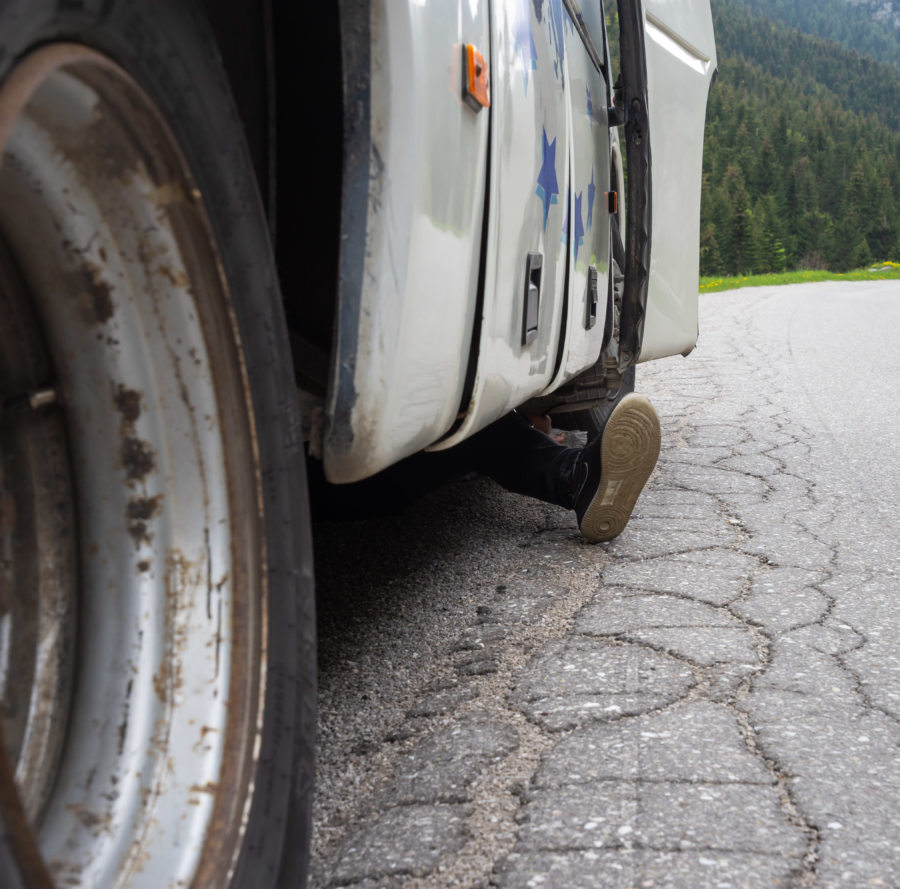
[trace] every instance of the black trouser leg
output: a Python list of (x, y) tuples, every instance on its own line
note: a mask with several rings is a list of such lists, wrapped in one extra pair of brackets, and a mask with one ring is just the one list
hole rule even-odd
[(325, 480), (321, 461), (307, 460), (309, 484), (314, 517), (327, 519), (353, 518), (392, 511), (470, 471), (476, 471), (488, 476), (508, 490), (568, 508), (573, 508), (570, 480), (580, 450), (564, 447), (534, 428), (518, 414), (510, 413), (455, 447), (444, 451), (418, 453), (364, 481), (348, 485), (332, 485)]
[(491, 478), (508, 490), (571, 509), (574, 505), (571, 489), (571, 478), (580, 449), (567, 448), (536, 429), (520, 415), (511, 412), (463, 443), (460, 447), (470, 447), (473, 468)]

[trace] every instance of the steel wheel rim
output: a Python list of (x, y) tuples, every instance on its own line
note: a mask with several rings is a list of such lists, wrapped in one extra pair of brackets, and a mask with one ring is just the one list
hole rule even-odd
[[(246, 375), (225, 281), (198, 190), (170, 132), (146, 93), (112, 61), (79, 45), (57, 44), (37, 50), (17, 66), (0, 91), (0, 228), (52, 359), (58, 407), (39, 408), (48, 424), (57, 411), (68, 439), (78, 573), (71, 707), (55, 721), (57, 767), (30, 804), (28, 787), (19, 786), (39, 850), (54, 880), (61, 885), (152, 887), (227, 884), (249, 811), (259, 747), (263, 696), (265, 575), (257, 452)], [(47, 688), (32, 684), (32, 698), (46, 698)]]

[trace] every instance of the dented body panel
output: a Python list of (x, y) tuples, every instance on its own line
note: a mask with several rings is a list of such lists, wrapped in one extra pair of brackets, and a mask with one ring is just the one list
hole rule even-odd
[[(530, 399), (546, 396), (601, 362), (612, 369), (611, 385), (633, 362), (688, 351), (695, 343), (700, 181), (705, 102), (716, 59), (707, 0), (621, 0), (643, 31), (633, 69), (646, 104), (639, 114), (646, 161), (646, 197), (632, 223), (646, 234), (632, 309), (622, 317), (632, 325), (627, 347), (619, 345), (619, 314), (610, 310), (610, 213), (622, 180), (616, 127), (624, 121), (629, 134), (628, 111), (608, 118), (612, 99), (603, 3), (584, 0), (500, 0), (427, 5), (343, 0), (345, 38), (344, 63), (361, 69), (345, 79), (345, 159), (338, 333), (327, 402), (323, 453), (326, 475), (333, 483), (360, 480), (420, 450), (449, 448)], [(462, 67), (467, 45), (478, 52), (488, 69), (490, 106), (467, 99)], [(620, 208), (620, 224), (632, 207)]]
[(463, 44), (474, 44), (486, 54), (489, 45), (487, 8), (485, 4), (455, 3), (432, 5), (373, 3), (369, 22), (371, 29), (369, 114), (368, 191), (365, 210), (363, 271), (352, 303), (342, 300), (340, 311), (352, 317), (340, 319), (324, 461), (332, 481), (354, 481), (432, 443), (447, 431), (455, 419), (462, 395), (476, 310), (489, 114), (474, 111), (462, 100)]
[[(491, 422), (553, 382), (566, 295), (572, 182), (570, 159), (572, 147), (566, 48), (574, 32), (560, 4), (534, 4), (513, 1), (493, 3), (492, 26), (494, 100), (491, 133), (491, 161), (483, 323), (478, 350), (478, 371), (463, 425), (442, 445), (449, 446)], [(533, 265), (527, 282), (529, 255), (540, 257), (540, 268)], [(528, 285), (536, 310), (528, 321)]]

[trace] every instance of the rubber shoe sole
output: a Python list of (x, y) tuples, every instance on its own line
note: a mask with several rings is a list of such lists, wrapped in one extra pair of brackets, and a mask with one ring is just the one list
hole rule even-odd
[(583, 536), (593, 542), (608, 541), (619, 535), (627, 525), (635, 505), (655, 466), (660, 452), (661, 438), (659, 418), (649, 399), (642, 395), (632, 393), (623, 398), (611, 414), (602, 434), (601, 445), (601, 468), (599, 484), (585, 511), (579, 518), (579, 526)]

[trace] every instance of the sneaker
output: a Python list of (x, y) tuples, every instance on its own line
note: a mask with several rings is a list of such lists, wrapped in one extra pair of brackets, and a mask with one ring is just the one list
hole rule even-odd
[(575, 468), (575, 509), (582, 536), (593, 542), (607, 541), (619, 535), (628, 523), (637, 500), (652, 472), (660, 452), (661, 436), (659, 418), (649, 399), (642, 395), (631, 393), (624, 397), (612, 412), (601, 435), (582, 450)]

